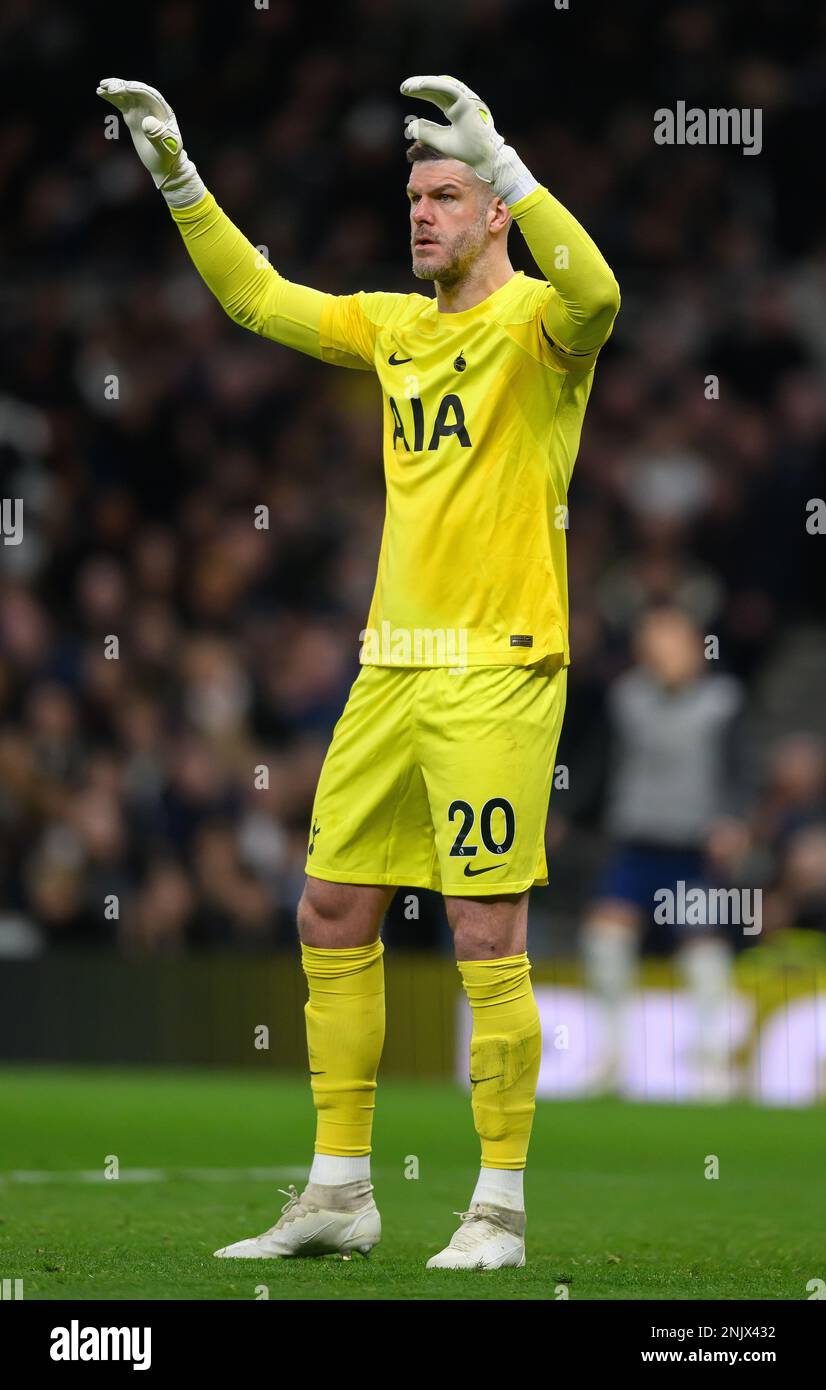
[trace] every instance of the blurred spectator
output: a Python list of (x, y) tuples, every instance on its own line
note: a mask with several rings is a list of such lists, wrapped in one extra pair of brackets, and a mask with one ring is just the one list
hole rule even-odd
[[(660, 606), (645, 615), (636, 634), (637, 664), (612, 684), (607, 702), (610, 734), (606, 829), (617, 848), (605, 869), (584, 928), (583, 946), (589, 983), (600, 1005), (602, 1042), (597, 1070), (599, 1087), (613, 1090), (619, 1083), (635, 959), (645, 932), (657, 922), (676, 950), (695, 1003), (697, 1067), (706, 1096), (725, 1096), (729, 1073), (726, 1004), (734, 923), (720, 923), (711, 908), (710, 888), (730, 886), (749, 841), (745, 821), (751, 791), (744, 745), (742, 690), (731, 676), (714, 673), (705, 656), (700, 634), (690, 618), (677, 608)], [(657, 915), (668, 894), (675, 905), (693, 895), (706, 909), (690, 914), (684, 908)]]

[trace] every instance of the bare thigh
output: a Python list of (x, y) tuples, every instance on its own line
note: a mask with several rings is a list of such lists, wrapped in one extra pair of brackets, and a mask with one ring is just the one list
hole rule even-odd
[(392, 887), (333, 883), (308, 876), (298, 909), (298, 925), (301, 942), (309, 946), (331, 949), (343, 949), (368, 945), (378, 939), (382, 922), (396, 890)]

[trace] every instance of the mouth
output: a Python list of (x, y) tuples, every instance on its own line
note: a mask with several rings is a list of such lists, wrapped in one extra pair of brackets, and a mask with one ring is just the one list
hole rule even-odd
[(438, 242), (428, 237), (420, 237), (415, 239), (413, 244), (415, 250), (424, 250), (438, 246)]

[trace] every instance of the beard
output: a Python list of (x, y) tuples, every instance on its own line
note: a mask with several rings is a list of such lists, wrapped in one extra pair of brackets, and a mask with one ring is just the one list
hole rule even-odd
[(416, 278), (439, 283), (448, 287), (456, 284), (465, 278), (470, 268), (486, 248), (488, 240), (486, 228), (486, 210), (482, 209), (478, 222), (458, 233), (450, 242), (439, 241), (439, 253), (434, 256), (431, 252), (426, 260), (417, 263), (415, 248), (413, 246), (413, 273)]

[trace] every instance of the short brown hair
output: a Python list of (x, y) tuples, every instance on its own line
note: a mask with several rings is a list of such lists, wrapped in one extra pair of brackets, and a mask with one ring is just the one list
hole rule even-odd
[(445, 155), (420, 140), (416, 140), (406, 149), (406, 156), (408, 163), (412, 165), (417, 162), (439, 160), (450, 158), (450, 156)]
[[(453, 158), (444, 154), (420, 140), (416, 140), (407, 147), (406, 154), (407, 161), (411, 166), (418, 162), (433, 161)], [(483, 199), (486, 195), (489, 199), (494, 196), (491, 187), (470, 169), (470, 166), (466, 166), (473, 175), (472, 183), (475, 182), (478, 196)], [(509, 221), (506, 228), (506, 236), (510, 233), (511, 220)]]

